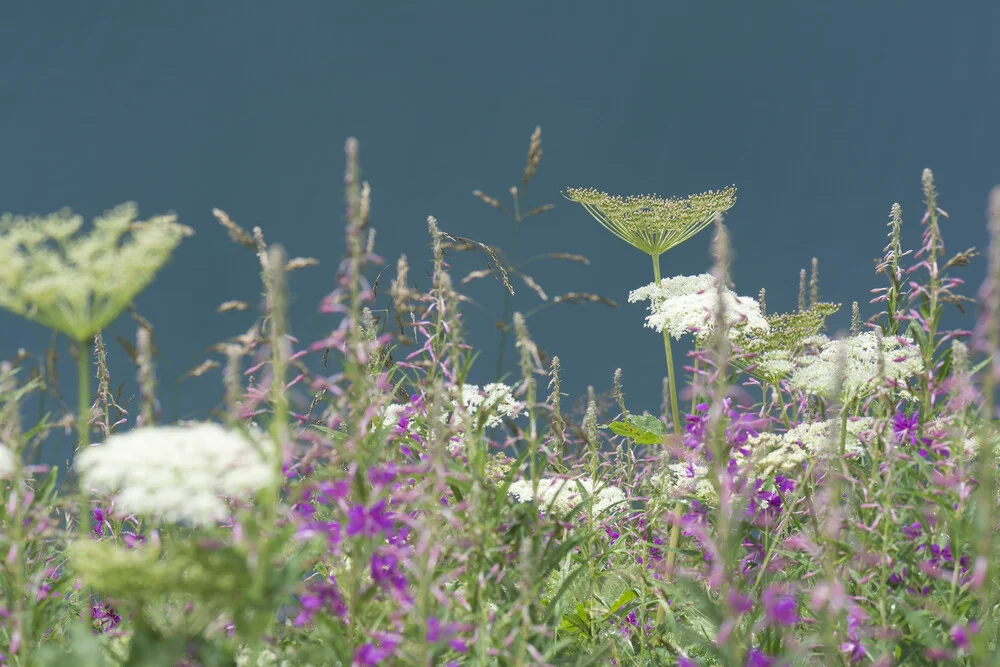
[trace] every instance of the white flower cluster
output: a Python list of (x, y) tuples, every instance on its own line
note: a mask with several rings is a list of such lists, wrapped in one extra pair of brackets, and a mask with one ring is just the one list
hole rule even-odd
[(9, 478), (16, 468), (16, 461), (13, 452), (7, 447), (3, 445), (0, 445), (0, 479)]
[(593, 495), (593, 512), (595, 516), (610, 510), (618, 509), (625, 506), (625, 495), (619, 488), (612, 486), (599, 487), (595, 497), (595, 485), (591, 480), (583, 479), (548, 478), (539, 480), (537, 494), (533, 495), (532, 480), (519, 480), (512, 483), (508, 489), (508, 495), (513, 497), (517, 502), (529, 502), (535, 499), (544, 511), (559, 515), (569, 512), (581, 501)]
[[(666, 331), (677, 340), (686, 333), (693, 332), (700, 338), (708, 336), (713, 330), (719, 302), (719, 296), (714, 277), (708, 273), (695, 276), (681, 276), (665, 279), (630, 292), (628, 302), (633, 303), (644, 300), (650, 300), (650, 313), (646, 319), (646, 326), (660, 332)], [(727, 288), (723, 288), (722, 302), (726, 315), (726, 322), (729, 327), (742, 326), (752, 330), (767, 331), (771, 328), (763, 315), (758, 302), (751, 298), (738, 296)]]
[[(783, 434), (761, 433), (748, 439), (747, 446), (752, 449), (756, 472), (765, 478), (777, 472), (797, 470), (804, 463), (819, 458), (828, 458), (835, 453), (839, 456), (840, 430), (841, 420), (837, 418), (819, 422), (802, 423)], [(874, 422), (873, 418), (852, 418), (847, 421), (847, 435), (845, 443), (845, 455), (850, 456), (856, 455), (865, 451), (865, 445), (861, 437), (867, 432), (873, 430)]]
[[(843, 384), (839, 398), (845, 402), (870, 395), (878, 388), (879, 376), (878, 369), (879, 359), (878, 338), (874, 332), (865, 332), (840, 340), (831, 340), (821, 336), (816, 337), (819, 343), (818, 353), (800, 356), (799, 368), (794, 371), (790, 379), (791, 385), (807, 392), (833, 399), (839, 374), (843, 374)], [(923, 371), (923, 364), (919, 351), (910, 339), (902, 337), (885, 337), (882, 341), (882, 356), (886, 378), (901, 384), (908, 378)]]
[(492, 408), (492, 412), (487, 416), (486, 425), (492, 427), (500, 425), (503, 417), (514, 418), (522, 414), (523, 405), (514, 398), (512, 388), (502, 383), (490, 383), (481, 388), (477, 385), (471, 384), (463, 384), (460, 391), (455, 387), (451, 388), (458, 395), (458, 399), (465, 408), (472, 412), (482, 409)]
[(262, 437), (258, 443), (213, 423), (196, 423), (183, 426), (147, 427), (112, 436), (102, 445), (94, 445), (79, 454), (75, 462), (85, 488), (116, 493), (116, 507), (118, 512), (155, 517), (171, 523), (187, 522), (197, 526), (206, 526), (228, 518), (229, 512), (223, 497), (243, 498), (274, 483), (276, 472), (260, 448), (274, 446)]
[(658, 485), (667, 496), (693, 496), (708, 502), (714, 502), (718, 500), (718, 494), (708, 477), (709, 471), (706, 466), (691, 463), (679, 462), (681, 463), (666, 464), (664, 469), (653, 476), (654, 484)]

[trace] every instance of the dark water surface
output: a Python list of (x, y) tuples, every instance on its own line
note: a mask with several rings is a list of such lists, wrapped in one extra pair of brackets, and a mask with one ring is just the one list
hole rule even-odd
[[(136, 3), (110, 0), (86, 3), (45, 2), (0, 4), (0, 211), (43, 214), (69, 205), (88, 218), (124, 200), (136, 200), (146, 216), (171, 210), (196, 231), (136, 305), (155, 325), (166, 416), (204, 416), (220, 395), (218, 373), (188, 382), (175, 392), (177, 377), (205, 358), (204, 348), (249, 326), (250, 313), (214, 314), (226, 299), (258, 300), (255, 257), (229, 241), (210, 213), (220, 207), (246, 228), (257, 225), (294, 255), (316, 256), (321, 266), (293, 275), (295, 331), (304, 342), (323, 337), (332, 321), (316, 312), (342, 253), (343, 147), (346, 136), (359, 137), (365, 179), (370, 180), (379, 251), (390, 265), (406, 251), (415, 278), (425, 280), (427, 215), (434, 215), (446, 232), (510, 248), (511, 224), (469, 194), (476, 187), (508, 203), (507, 187), (520, 181), (529, 135), (541, 125), (545, 158), (526, 195), (526, 207), (555, 203), (557, 207), (523, 226), (517, 256), (554, 251), (584, 253), (590, 266), (540, 262), (531, 272), (551, 296), (569, 291), (597, 291), (623, 304), (617, 312), (598, 306), (559, 306), (538, 313), (528, 324), (544, 349), (563, 358), (565, 389), (576, 399), (592, 384), (603, 391), (620, 365), (632, 410), (657, 408), (664, 363), (658, 335), (642, 327), (643, 306), (626, 304), (628, 290), (652, 281), (648, 258), (610, 236), (559, 191), (589, 185), (608, 192), (682, 195), (736, 183), (740, 198), (727, 219), (737, 252), (733, 276), (741, 295), (767, 287), (771, 311), (795, 308), (798, 270), (819, 257), (823, 298), (846, 303), (834, 327), (847, 327), (850, 303), (878, 285), (871, 262), (884, 246), (889, 205), (902, 203), (907, 242), (918, 242), (921, 169), (934, 168), (943, 206), (952, 216), (943, 228), (950, 251), (985, 244), (985, 196), (1000, 179), (1000, 4), (993, 2), (724, 3), (478, 3), (198, 2)], [(493, 320), (471, 307), (465, 316), (472, 342), (484, 352), (471, 381), (489, 382), (495, 374), (497, 333)], [(0, 312), (0, 356), (11, 358), (19, 346), (40, 353), (50, 340), (47, 331)], [(702, 273), (709, 267), (707, 232), (663, 258), (665, 275)], [(482, 280), (469, 294), (498, 316), (503, 296), (498, 283)], [(112, 347), (112, 369), (123, 380), (133, 372), (120, 347)], [(539, 301), (519, 284), (513, 307), (527, 312)], [(966, 271), (971, 290), (984, 275), (981, 259)], [(471, 256), (456, 260), (456, 274), (482, 266)], [(72, 405), (71, 365), (64, 354), (66, 401)], [(113, 330), (131, 339), (135, 327), (126, 317)], [(516, 370), (511, 346), (506, 367)]]

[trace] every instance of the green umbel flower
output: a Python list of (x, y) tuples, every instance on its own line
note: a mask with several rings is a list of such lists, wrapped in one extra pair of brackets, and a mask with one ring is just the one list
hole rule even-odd
[(731, 186), (718, 191), (709, 191), (680, 199), (666, 199), (653, 195), (646, 195), (622, 197), (605, 194), (589, 188), (582, 189), (570, 188), (564, 196), (580, 204), (603, 226), (624, 241), (650, 255), (656, 257), (687, 240), (711, 224), (716, 213), (725, 213), (735, 204), (736, 188)]
[(733, 362), (742, 367), (752, 376), (775, 385), (791, 374), (796, 367), (796, 360), (804, 347), (804, 341), (820, 333), (825, 323), (826, 318), (839, 310), (841, 304), (817, 303), (808, 309), (791, 313), (770, 315), (766, 318), (769, 326), (768, 330), (755, 330), (743, 329), (735, 331), (733, 341), (745, 353), (754, 356), (737, 358)]
[(68, 209), (42, 217), (0, 216), (0, 306), (79, 341), (87, 341), (114, 320), (153, 279), (182, 238), (193, 233), (191, 229), (177, 223), (175, 214), (156, 216), (147, 221), (136, 221), (137, 205), (127, 202), (110, 210), (94, 220), (93, 228), (88, 234), (78, 234), (83, 220)]

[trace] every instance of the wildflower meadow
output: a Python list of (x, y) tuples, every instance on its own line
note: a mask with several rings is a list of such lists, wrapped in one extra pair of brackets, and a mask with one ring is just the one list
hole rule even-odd
[[(46, 353), (2, 350), (0, 368), (0, 664), (13, 666), (304, 667), (391, 665), (658, 665), (752, 667), (795, 665), (1000, 665), (1000, 563), (996, 389), (1000, 367), (1000, 186), (987, 197), (988, 251), (945, 252), (949, 224), (929, 169), (921, 177), (925, 210), (911, 214), (886, 201), (888, 242), (871, 269), (871, 291), (849, 306), (823, 301), (819, 265), (799, 274), (799, 307), (787, 313), (768, 310), (765, 285), (733, 285), (726, 213), (739, 203), (735, 185), (685, 197), (611, 195), (592, 188), (566, 187), (561, 204), (579, 213), (579, 234), (614, 235), (649, 261), (651, 282), (626, 295), (550, 294), (502, 249), (450, 234), (432, 217), (426, 221), (432, 258), (428, 266), (378, 256), (370, 185), (361, 179), (358, 141), (347, 140), (343, 256), (291, 259), (265, 229), (246, 229), (218, 208), (212, 214), (232, 240), (257, 256), (263, 301), (254, 326), (219, 343), (193, 374), (217, 378), (226, 400), (205, 420), (168, 423), (157, 408), (153, 313), (137, 313), (133, 302), (180, 245), (200, 239), (171, 213), (140, 220), (136, 204), (119, 205), (88, 224), (68, 210), (41, 216), (3, 215), (0, 223), (0, 319), (24, 317), (48, 328), (77, 363), (69, 415), (45, 402), (60, 386)], [(579, 415), (561, 387), (560, 360), (533, 342), (529, 317), (543, 307), (608, 308), (625, 299), (649, 305), (644, 323), (608, 309), (624, 326), (647, 327), (654, 364), (590, 382), (611, 389), (605, 402), (591, 389)], [(492, 377), (463, 333), (464, 284), (489, 279), (505, 293), (498, 344), (515, 339), (520, 374)], [(319, 310), (330, 320), (328, 337), (299, 341), (289, 317), (288, 273), (339, 263)], [(541, 130), (535, 131), (511, 205), (476, 190), (483, 204), (511, 218), (516, 244), (521, 223), (552, 208), (524, 209), (522, 197), (541, 161)], [(701, 232), (714, 238), (700, 276), (665, 275), (661, 259)], [(630, 411), (628, 376), (642, 372), (663, 375), (662, 409), (654, 414)], [(128, 313), (137, 326), (129, 360), (112, 361), (102, 331)], [(38, 456), (46, 440), (72, 432), (75, 450), (66, 470)], [(458, 252), (477, 252), (486, 267), (465, 276), (452, 275), (452, 259)], [(976, 311), (975, 330), (946, 329), (950, 308)], [(962, 269), (984, 261), (987, 279), (976, 291), (963, 285)], [(853, 314), (850, 332), (834, 332), (826, 321), (839, 311)], [(600, 264), (602, 259), (552, 252), (545, 261)], [(915, 251), (903, 244), (904, 221), (921, 235)], [(218, 311), (251, 310), (252, 304), (227, 301)], [(527, 295), (540, 305), (516, 311)]]

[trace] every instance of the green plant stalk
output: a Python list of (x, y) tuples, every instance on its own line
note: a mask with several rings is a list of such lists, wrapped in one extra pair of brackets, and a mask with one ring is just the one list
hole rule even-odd
[[(663, 334), (664, 346), (667, 368), (672, 427), (672, 431), (677, 436), (680, 432), (680, 421), (676, 385), (676, 381), (669, 332), (664, 329)], [(671, 571), (676, 561), (676, 554), (680, 537), (680, 522), (679, 518), (683, 508), (682, 503), (678, 502), (674, 504), (668, 555), (666, 563), (667, 572)], [(661, 274), (659, 260), (659, 255), (655, 255), (651, 258), (653, 262), (654, 280), (658, 285), (661, 280)], [(662, 614), (662, 607), (658, 607), (657, 620), (661, 620)]]
[(77, 452), (89, 444), (90, 431), (89, 427), (90, 405), (90, 345), (84, 341), (78, 341), (77, 345), (78, 355), (78, 404), (77, 427)]

